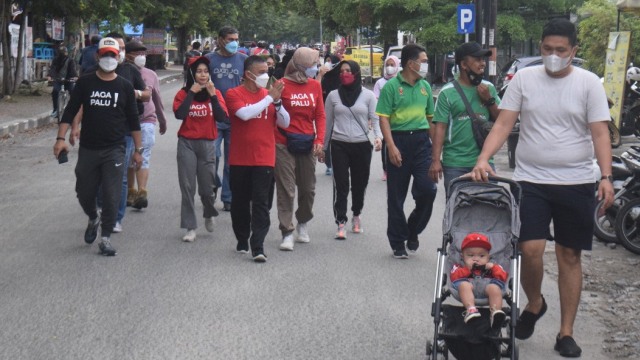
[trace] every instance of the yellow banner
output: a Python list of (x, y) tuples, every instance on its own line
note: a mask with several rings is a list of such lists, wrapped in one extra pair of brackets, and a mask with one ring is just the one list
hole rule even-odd
[(370, 68), (370, 64), (371, 60), (370, 55), (370, 51), (362, 49), (352, 49), (352, 59), (360, 65), (361, 69), (361, 73), (362, 77), (371, 75)]
[(604, 79), (604, 85), (607, 96), (614, 102), (614, 106), (610, 109), (610, 113), (617, 127), (620, 129), (622, 108), (623, 107), (626, 75), (626, 70), (628, 62), (629, 49), (631, 37), (631, 33), (627, 31), (621, 32), (610, 32), (606, 56)]

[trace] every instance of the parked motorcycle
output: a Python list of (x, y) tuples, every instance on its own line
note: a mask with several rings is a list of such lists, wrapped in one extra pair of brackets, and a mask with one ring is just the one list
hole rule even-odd
[[(594, 213), (595, 226), (594, 229), (594, 235), (599, 239), (605, 242), (610, 242), (619, 243), (615, 230), (615, 221), (621, 207), (627, 203), (631, 199), (635, 198), (640, 192), (640, 171), (638, 177), (634, 177), (632, 172), (622, 158), (614, 155), (612, 158), (612, 175), (614, 179), (613, 186), (616, 193), (613, 205), (604, 211), (602, 207), (604, 200), (600, 201), (596, 206)], [(597, 163), (593, 166), (599, 171)], [(595, 178), (599, 179), (600, 175)], [(640, 162), (637, 163), (640, 167)]]
[[(640, 147), (634, 147), (620, 156), (633, 174), (626, 183), (627, 192), (621, 196), (624, 198), (615, 218), (615, 232), (621, 244), (630, 251), (640, 255), (640, 195), (638, 191), (640, 187), (637, 183), (640, 177)], [(630, 184), (636, 183), (634, 186)]]

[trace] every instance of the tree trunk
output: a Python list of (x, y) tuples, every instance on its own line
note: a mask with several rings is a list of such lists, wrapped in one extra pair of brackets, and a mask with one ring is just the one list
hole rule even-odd
[(2, 3), (2, 9), (0, 29), (0, 41), (2, 44), (2, 50), (3, 54), (2, 59), (3, 62), (2, 95), (9, 95), (13, 94), (13, 77), (11, 63), (11, 49), (10, 45), (11, 41), (11, 36), (8, 30), (8, 26), (11, 18), (11, 0), (4, 0)]
[(185, 26), (174, 29), (176, 30), (176, 43), (177, 53), (176, 58), (174, 61), (175, 64), (183, 64), (185, 56), (187, 40), (187, 35), (188, 37), (187, 31)]
[(22, 79), (24, 81), (22, 74), (22, 69), (25, 65), (23, 56), (24, 52), (24, 40), (27, 24), (27, 15), (29, 10), (27, 5), (25, 5), (22, 15), (23, 19), (19, 32), (18, 49), (16, 61), (16, 66), (14, 79), (15, 79), (14, 85), (13, 92), (17, 91)]

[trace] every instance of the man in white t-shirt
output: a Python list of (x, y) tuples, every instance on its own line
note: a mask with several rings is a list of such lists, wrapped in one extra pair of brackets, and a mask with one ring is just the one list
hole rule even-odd
[(603, 175), (597, 190), (597, 199), (604, 199), (604, 209), (613, 203), (613, 191), (611, 173), (611, 148), (607, 123), (610, 118), (605, 91), (596, 75), (583, 69), (572, 66), (571, 62), (577, 51), (575, 25), (565, 19), (553, 19), (544, 26), (540, 48), (544, 66), (531, 67), (520, 70), (510, 84), (500, 105), (501, 111), (472, 172), (473, 179), (487, 181), (487, 176), (495, 174), (487, 160), (501, 148), (516, 121), (520, 116), (520, 135), (513, 179), (522, 185), (522, 200), (520, 208), (521, 227), (519, 245), (523, 255), (521, 280), (528, 302), (516, 325), (515, 336), (520, 339), (527, 339), (533, 334), (536, 321), (547, 311), (547, 305), (540, 291), (544, 271), (543, 258), (551, 220), (554, 224), (555, 249), (558, 266), (558, 281), (561, 310), (561, 322), (554, 349), (563, 357), (580, 357), (581, 350), (572, 337), (582, 286), (581, 250), (591, 250), (595, 193), (592, 164), (594, 152)]

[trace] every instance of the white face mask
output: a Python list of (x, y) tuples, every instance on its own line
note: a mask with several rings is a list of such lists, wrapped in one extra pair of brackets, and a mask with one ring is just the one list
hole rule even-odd
[(386, 74), (391, 75), (397, 74), (396, 73), (398, 69), (396, 68), (398, 67), (393, 66), (388, 66), (385, 68)]
[(332, 63), (330, 62), (325, 62), (324, 65), (325, 68), (330, 69), (332, 68)]
[(119, 53), (119, 58), (118, 56), (117, 63), (119, 64), (123, 63), (125, 59), (125, 51), (123, 50), (122, 49)]
[(262, 74), (258, 76), (250, 72), (255, 78), (254, 82), (255, 82), (258, 87), (262, 88), (266, 88), (267, 85), (269, 80), (269, 75), (266, 73)]
[(418, 72), (418, 73), (422, 79), (426, 77), (428, 73), (429, 65), (428, 63), (420, 63), (420, 69)]
[(144, 55), (139, 55), (135, 57), (134, 60), (135, 65), (139, 67), (139, 68), (143, 68), (146, 64), (146, 56)]
[(106, 72), (110, 72), (114, 71), (117, 67), (118, 65), (118, 61), (113, 57), (106, 56), (99, 59), (99, 66), (102, 70)]
[(570, 63), (571, 57), (562, 58), (554, 54), (550, 55), (542, 56), (543, 63), (545, 67), (549, 72), (554, 73), (558, 72), (568, 67)]

